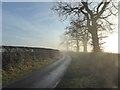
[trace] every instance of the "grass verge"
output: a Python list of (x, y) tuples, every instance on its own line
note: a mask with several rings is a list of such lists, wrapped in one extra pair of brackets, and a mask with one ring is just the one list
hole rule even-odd
[(11, 67), (10, 71), (6, 72), (3, 70), (2, 71), (2, 84), (4, 85), (15, 79), (25, 75), (26, 74), (30, 73), (44, 67), (54, 62), (60, 58), (59, 54), (58, 56), (57, 56), (53, 58), (47, 58), (44, 60), (39, 60), (35, 61), (31, 60), (29, 62), (17, 64), (16, 67)]
[(71, 58), (72, 56), (72, 61), (70, 66), (65, 75), (61, 81), (57, 86), (56, 88), (108, 88), (117, 87), (118, 85), (118, 54), (102, 53), (70, 53)]

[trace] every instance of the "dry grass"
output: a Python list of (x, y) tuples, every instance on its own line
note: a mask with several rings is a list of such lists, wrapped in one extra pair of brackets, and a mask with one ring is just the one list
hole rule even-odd
[(2, 81), (3, 85), (7, 83), (9, 83), (9, 81), (13, 80), (20, 77), (24, 75), (32, 72), (43, 67), (47, 66), (47, 65), (52, 63), (56, 60), (61, 57), (59, 51), (57, 50), (51, 49), (39, 48), (23, 47), (16, 47), (8, 46), (4, 46), (4, 49), (2, 53)]
[(68, 72), (67, 70), (66, 74), (61, 81), (57, 87), (58, 88), (110, 88), (118, 86), (117, 83), (118, 85), (118, 66), (117, 68), (118, 60), (118, 56), (117, 54), (103, 53), (70, 53), (70, 54), (72, 58), (72, 62), (70, 66), (69, 67)]
[(6, 72), (2, 71), (2, 83), (4, 84), (8, 83), (13, 80), (20, 77), (25, 75), (26, 74), (30, 73), (37, 70), (38, 69), (42, 68), (52, 63), (57, 60), (59, 59), (57, 58), (53, 58), (55, 59), (47, 59), (43, 61), (35, 62), (29, 62), (29, 65), (25, 65), (19, 64), (19, 66), (17, 66), (21, 68), (16, 68), (18, 67), (14, 68), (11, 68), (12, 71), (8, 72)]

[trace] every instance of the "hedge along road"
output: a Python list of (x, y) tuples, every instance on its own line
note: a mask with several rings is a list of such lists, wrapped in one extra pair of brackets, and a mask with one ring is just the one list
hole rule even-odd
[(3, 89), (6, 88), (55, 88), (56, 86), (59, 82), (65, 73), (68, 67), (71, 62), (71, 58), (70, 56), (65, 54), (60, 60), (58, 60), (55, 62), (51, 64), (46, 67), (33, 72), (22, 77), (15, 80), (4, 86), (3, 85)]

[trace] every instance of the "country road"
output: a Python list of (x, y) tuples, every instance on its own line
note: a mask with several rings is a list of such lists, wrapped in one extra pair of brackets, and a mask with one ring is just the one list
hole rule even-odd
[(71, 62), (71, 57), (68, 55), (63, 55), (63, 57), (59, 60), (58, 60), (55, 62), (51, 64), (44, 68), (38, 70), (32, 73), (26, 75), (13, 81), (8, 84), (2, 87), (5, 88), (55, 88), (56, 86), (59, 82), (65, 73), (65, 71), (66, 71), (68, 67)]

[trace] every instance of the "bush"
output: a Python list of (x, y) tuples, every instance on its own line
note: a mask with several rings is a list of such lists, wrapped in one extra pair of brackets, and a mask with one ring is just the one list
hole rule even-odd
[(41, 67), (50, 63), (58, 58), (59, 58), (59, 56), (60, 54), (58, 50), (50, 49), (40, 48), (24, 47), (2, 46), (2, 67), (3, 83), (5, 82), (9, 82), (7, 81), (14, 79), (19, 76), (32, 71)]

